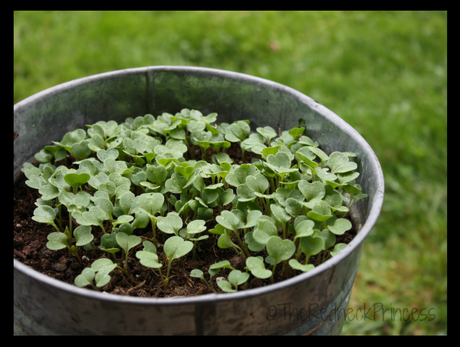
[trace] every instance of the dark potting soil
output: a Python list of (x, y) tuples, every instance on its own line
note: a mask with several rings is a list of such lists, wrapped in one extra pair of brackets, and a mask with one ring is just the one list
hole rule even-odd
[[(99, 290), (107, 293), (143, 297), (158, 297), (195, 296), (212, 292), (201, 279), (190, 277), (190, 272), (196, 268), (201, 269), (208, 281), (208, 270), (210, 265), (223, 260), (229, 260), (233, 268), (244, 271), (245, 262), (233, 248), (222, 249), (217, 246), (217, 235), (208, 233), (210, 237), (200, 242), (200, 248), (194, 259), (191, 252), (183, 258), (173, 260), (170, 275), (170, 280), (165, 292), (162, 280), (158, 271), (141, 265), (134, 254), (143, 248), (142, 243), (130, 251), (129, 263), (130, 277), (126, 276), (121, 270), (116, 269), (111, 272), (111, 281)], [(85, 251), (82, 246), (78, 248), (82, 263), (66, 249), (56, 251), (50, 250), (46, 247), (47, 235), (56, 230), (51, 226), (36, 222), (31, 217), (36, 207), (35, 200), (40, 197), (37, 190), (30, 188), (24, 183), (26, 179), (23, 174), (14, 188), (13, 209), (13, 254), (14, 258), (37, 271), (51, 277), (73, 285), (75, 279), (85, 267), (89, 267), (94, 260), (103, 257), (110, 257), (108, 253), (96, 249), (103, 231), (98, 227), (92, 227), (96, 251)], [(270, 279), (261, 280), (251, 275), (246, 284), (239, 286), (239, 290), (254, 288), (271, 284)], [(144, 241), (153, 239), (150, 225), (144, 229), (136, 229), (134, 233)], [(241, 149), (233, 144), (227, 152), (236, 163), (241, 163)], [(356, 234), (354, 227), (346, 233), (337, 237), (337, 243), (349, 243)], [(223, 293), (214, 280), (219, 277), (227, 278), (230, 269), (222, 269), (219, 274), (213, 277), (213, 286), (218, 293)], [(310, 257), (309, 263), (320, 265), (324, 251), (316, 256)], [(275, 283), (284, 279), (281, 272), (282, 264), (279, 264), (275, 273)], [(160, 237), (158, 248), (159, 260), (163, 262), (162, 242)], [(208, 230), (213, 228), (216, 223), (213, 219), (206, 224)], [(63, 224), (68, 226), (68, 220), (64, 220), (68, 214), (63, 212)], [(266, 256), (265, 251), (252, 254)], [(250, 162), (252, 153), (248, 153), (247, 161)], [(201, 154), (198, 148), (195, 153), (198, 158)], [(73, 220), (74, 227), (79, 225)], [(167, 271), (163, 270), (163, 276)], [(300, 274), (300, 270), (295, 273)]]

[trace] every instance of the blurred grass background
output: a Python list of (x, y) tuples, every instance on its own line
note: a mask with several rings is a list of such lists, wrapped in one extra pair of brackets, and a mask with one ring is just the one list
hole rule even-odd
[(447, 334), (447, 12), (439, 12), (130, 12), (22, 12), (14, 12), (14, 103), (51, 86), (74, 79), (113, 70), (154, 65), (180, 65), (218, 68), (254, 75), (281, 83), (305, 93), (335, 112), (357, 130), (369, 143), (380, 160), (386, 181), (384, 206), (379, 220), (365, 244), (349, 307), (351, 311), (343, 329), (343, 334), (393, 335), (406, 334)]

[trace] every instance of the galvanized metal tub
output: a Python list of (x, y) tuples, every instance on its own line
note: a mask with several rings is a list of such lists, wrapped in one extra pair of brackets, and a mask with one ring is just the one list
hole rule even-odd
[(156, 66), (108, 72), (64, 83), (36, 94), (14, 105), (14, 130), (18, 135), (14, 141), (14, 179), (16, 183), (23, 163), (32, 160), (35, 153), (53, 140), (59, 140), (67, 132), (101, 120), (123, 121), (127, 117), (143, 116), (148, 113), (156, 116), (164, 112), (174, 113), (183, 108), (198, 109), (204, 114), (217, 112), (221, 122), (249, 119), (253, 128), (268, 125), (287, 129), (297, 124), (299, 119), (305, 120), (308, 135), (316, 140), (327, 154), (336, 150), (355, 152), (358, 157), (359, 183), (370, 198), (358, 201), (353, 210), (353, 218), (360, 232), (343, 252), (311, 271), (282, 282), (268, 286), (234, 293), (172, 298), (145, 298), (111, 295), (70, 285), (48, 277), (14, 260), (14, 334), (65, 334), (147, 335), (268, 334), (340, 334), (343, 324), (364, 241), (376, 222), (382, 207), (384, 191), (384, 179), (378, 159), (366, 141), (349, 125), (334, 113), (304, 94), (274, 82), (238, 73), (207, 68)]

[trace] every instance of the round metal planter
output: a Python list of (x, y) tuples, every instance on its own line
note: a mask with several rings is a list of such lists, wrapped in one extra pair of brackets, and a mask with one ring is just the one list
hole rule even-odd
[(14, 334), (64, 334), (148, 335), (289, 334), (340, 334), (344, 320), (364, 241), (376, 222), (382, 207), (384, 191), (384, 179), (378, 159), (366, 141), (349, 125), (328, 109), (302, 93), (274, 82), (238, 73), (207, 68), (156, 66), (109, 72), (71, 81), (40, 92), (14, 105), (14, 130), (18, 135), (14, 141), (14, 178), (16, 183), (23, 163), (32, 160), (35, 153), (53, 140), (59, 140), (67, 132), (101, 120), (123, 121), (127, 117), (143, 116), (148, 113), (156, 116), (164, 112), (174, 113), (184, 108), (200, 110), (204, 114), (218, 112), (220, 122), (230, 122), (242, 119), (250, 120), (252, 128), (269, 125), (275, 128), (287, 129), (297, 124), (300, 119), (305, 120), (308, 136), (317, 141), (327, 154), (334, 150), (356, 152), (360, 175), (358, 181), (369, 198), (358, 201), (352, 211), (359, 233), (341, 253), (309, 272), (269, 286), (226, 294), (210, 294), (194, 297), (162, 298), (142, 298), (107, 294), (70, 285), (48, 277), (14, 260)]

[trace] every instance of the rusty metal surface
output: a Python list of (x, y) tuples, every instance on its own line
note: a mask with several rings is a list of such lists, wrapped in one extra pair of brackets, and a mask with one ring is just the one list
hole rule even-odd
[(14, 141), (14, 177), (16, 181), (23, 163), (32, 159), (34, 154), (53, 140), (60, 140), (65, 133), (100, 120), (114, 120), (121, 122), (127, 117), (143, 116), (147, 113), (157, 116), (163, 112), (174, 113), (185, 107), (199, 110), (204, 114), (217, 111), (221, 123), (247, 118), (253, 127), (269, 125), (276, 129), (278, 122), (284, 130), (292, 127), (301, 119), (305, 120), (308, 135), (316, 140), (327, 153), (337, 150), (355, 152), (358, 156), (359, 183), (370, 198), (358, 201), (353, 210), (353, 217), (359, 226), (359, 233), (343, 252), (311, 271), (274, 285), (234, 293), (214, 294), (185, 298), (143, 298), (109, 295), (60, 282), (37, 272), (14, 259), (15, 334), (130, 334), (168, 335), (223, 334), (339, 334), (345, 317), (339, 312), (346, 312), (364, 241), (378, 218), (383, 201), (384, 179), (378, 159), (366, 141), (352, 128), (333, 112), (302, 93), (274, 82), (238, 73), (205, 68), (157, 66), (116, 71), (88, 77), (65, 83), (41, 92), (18, 103), (14, 108), (14, 129), (18, 136)]

